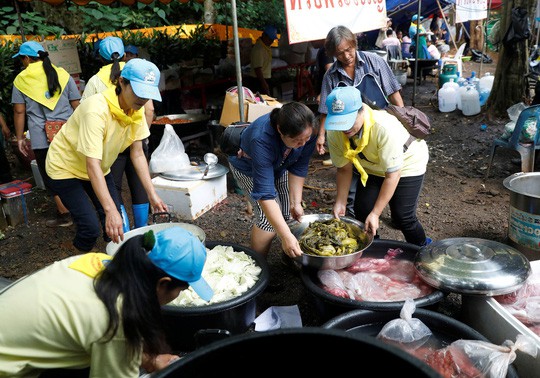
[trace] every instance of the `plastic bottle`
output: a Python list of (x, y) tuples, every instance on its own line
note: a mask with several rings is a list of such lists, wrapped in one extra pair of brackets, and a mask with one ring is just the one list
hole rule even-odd
[(458, 96), (460, 99), (458, 103), (457, 104), (459, 110), (462, 110), (463, 95), (467, 92), (467, 87), (469, 86), (468, 81), (469, 80), (465, 80), (465, 84), (458, 89)]
[(445, 83), (445, 85), (448, 84), (448, 86), (454, 88), (455, 92), (456, 104), (456, 108), (461, 110), (461, 99), (459, 91), (460, 86), (456, 83), (452, 77), (449, 82)]
[(462, 94), (461, 98), (462, 106), (462, 111), (463, 115), (468, 116), (479, 114), (481, 110), (480, 103), (479, 93), (473, 85), (466, 86), (466, 91)]
[(457, 80), (457, 84), (461, 87), (466, 86), (467, 84), (467, 79), (463, 77), (459, 77)]
[(443, 86), (443, 87), (439, 89), (438, 94), (439, 112), (451, 112), (455, 110), (457, 106), (457, 94), (455, 88), (447, 82)]
[(492, 73), (487, 72), (483, 77), (479, 79), (479, 88), (480, 92), (485, 91), (487, 90), (488, 92), (492, 89), (494, 81), (494, 76), (490, 74)]
[(474, 71), (471, 72), (471, 77), (469, 78), (469, 82), (473, 85), (478, 92), (479, 94), (480, 90), (479, 83), (480, 83), (480, 79), (476, 76), (476, 72)]

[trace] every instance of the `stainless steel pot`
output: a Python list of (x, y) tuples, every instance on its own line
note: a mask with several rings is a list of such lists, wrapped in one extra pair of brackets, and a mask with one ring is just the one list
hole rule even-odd
[[(364, 224), (356, 219), (348, 217), (339, 218), (349, 225), (354, 234), (359, 238), (363, 239), (367, 239), (368, 243), (364, 245), (362, 249), (350, 254), (341, 256), (319, 256), (303, 253), (300, 257), (296, 259), (302, 266), (318, 269), (341, 269), (351, 265), (362, 256), (363, 251), (370, 246), (373, 241), (373, 236), (366, 233), (364, 229)], [(302, 234), (309, 226), (312, 222), (329, 220), (334, 218), (331, 214), (311, 214), (303, 216), (300, 222), (293, 221), (290, 225), (291, 232), (299, 240)]]
[[(199, 227), (195, 225), (187, 223), (179, 222), (167, 222), (165, 223), (159, 223), (137, 228), (128, 232), (124, 234), (124, 241), (120, 243), (109, 242), (106, 247), (106, 253), (112, 256), (115, 254), (123, 243), (130, 238), (137, 235), (141, 235), (151, 230), (155, 233), (165, 229), (177, 226), (190, 231), (193, 235), (197, 236), (202, 243), (205, 244), (206, 238), (205, 232)], [(158, 214), (154, 214), (154, 220)]]

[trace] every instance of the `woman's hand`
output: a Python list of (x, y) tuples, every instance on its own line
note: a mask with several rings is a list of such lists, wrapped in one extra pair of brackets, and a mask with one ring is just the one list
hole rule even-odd
[(21, 140), (17, 140), (18, 148), (22, 155), (26, 157), (28, 157), (28, 146), (26, 142), (26, 139), (19, 139)]
[(292, 258), (298, 257), (302, 255), (302, 251), (299, 244), (298, 239), (290, 232), (288, 232), (286, 236), (281, 237), (282, 244), (282, 248), (285, 254)]
[(337, 200), (333, 207), (332, 213), (334, 217), (338, 219), (341, 217), (346, 215), (346, 203), (342, 203), (338, 201)]
[(367, 233), (372, 235), (375, 236), (377, 231), (379, 227), (379, 215), (373, 212), (370, 212), (365, 221), (365, 229)]
[(107, 234), (111, 239), (115, 243), (119, 243), (124, 240), (123, 224), (123, 220), (121, 214), (115, 209), (107, 213), (106, 214), (105, 225), (105, 229)]
[(326, 134), (322, 133), (318, 135), (318, 137), (316, 143), (317, 153), (318, 151), (319, 155), (323, 155), (326, 151), (324, 144), (325, 144), (325, 135)]
[(291, 204), (290, 213), (291, 211), (291, 216), (294, 220), (299, 221), (304, 214), (304, 208), (303, 208), (301, 203), (297, 203), (295, 204)]
[(176, 360), (180, 359), (180, 356), (171, 354), (161, 354), (157, 355), (154, 359), (150, 359), (149, 355), (144, 354), (143, 359), (141, 366), (147, 373), (152, 373), (163, 369)]

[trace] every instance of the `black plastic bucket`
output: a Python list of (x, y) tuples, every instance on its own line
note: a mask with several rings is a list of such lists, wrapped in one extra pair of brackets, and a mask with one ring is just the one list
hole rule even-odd
[(166, 305), (162, 307), (162, 312), (167, 336), (167, 340), (174, 351), (193, 351), (197, 345), (195, 336), (199, 330), (217, 329), (228, 331), (231, 335), (243, 333), (249, 330), (256, 317), (256, 297), (262, 293), (268, 284), (269, 280), (269, 268), (265, 259), (259, 254), (253, 250), (241, 245), (223, 242), (206, 241), (206, 248), (211, 249), (219, 245), (232, 247), (236, 252), (244, 252), (254, 259), (256, 263), (262, 270), (258, 280), (252, 288), (240, 296), (227, 301), (203, 306), (185, 307)]
[(339, 330), (307, 327), (283, 329), (259, 333), (257, 332), (234, 336), (208, 345), (184, 356), (160, 372), (154, 373), (153, 378), (165, 378), (214, 377), (231, 374), (235, 377), (251, 377), (260, 375), (280, 377), (291, 371), (291, 367), (296, 367), (302, 376), (321, 376), (323, 370), (331, 372), (332, 376), (348, 376), (355, 371), (360, 372), (377, 361), (384, 361), (376, 366), (377, 376), (386, 377), (394, 376), (425, 377), (440, 377), (435, 371), (419, 360), (412, 358), (403, 350), (370, 337), (362, 337)]
[[(325, 329), (339, 329), (360, 337), (376, 337), (386, 323), (392, 320), (400, 317), (400, 311), (386, 311), (352, 310), (331, 319), (321, 326)], [(490, 342), (487, 338), (477, 331), (464, 323), (448, 316), (431, 310), (419, 308), (415, 310), (412, 316), (422, 321), (432, 332), (435, 337), (444, 345), (448, 345), (453, 342), (461, 339), (468, 340), (476, 340)], [(517, 372), (512, 364), (510, 365), (507, 374), (508, 378), (518, 377)]]
[[(317, 270), (307, 268), (303, 268), (301, 272), (301, 278), (304, 285), (313, 298), (315, 307), (321, 319), (325, 321), (345, 312), (357, 309), (361, 309), (381, 311), (400, 311), (405, 302), (401, 301), (384, 302), (362, 301), (338, 297), (326, 292), (323, 288), (320, 287), (320, 282), (317, 276)], [(413, 261), (420, 248), (415, 245), (403, 242), (383, 239), (376, 239), (364, 252), (362, 257), (369, 257), (382, 258), (390, 248), (401, 248), (404, 252), (395, 258)], [(436, 306), (446, 295), (440, 290), (434, 290), (433, 292), (423, 297), (414, 299), (416, 308)]]

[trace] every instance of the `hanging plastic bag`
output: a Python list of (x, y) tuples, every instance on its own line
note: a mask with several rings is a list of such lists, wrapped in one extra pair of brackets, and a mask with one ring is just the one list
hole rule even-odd
[(377, 338), (386, 341), (390, 341), (401, 344), (407, 344), (407, 348), (411, 347), (416, 348), (424, 344), (432, 334), (431, 330), (418, 318), (411, 317), (416, 309), (416, 307), (414, 300), (407, 298), (400, 312), (400, 318), (392, 320), (385, 324), (377, 336)]
[(176, 133), (171, 124), (165, 124), (164, 132), (159, 145), (152, 154), (149, 165), (150, 173), (161, 173), (177, 171), (184, 168), (188, 168), (190, 165), (190, 161), (188, 156), (185, 152), (184, 146), (180, 138)]
[(528, 39), (530, 36), (530, 26), (529, 22), (527, 9), (523, 7), (516, 7), (512, 9), (511, 19), (511, 23), (509, 28), (505, 35), (503, 41), (506, 46), (511, 46), (516, 43)]

